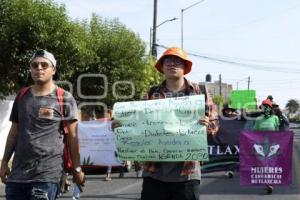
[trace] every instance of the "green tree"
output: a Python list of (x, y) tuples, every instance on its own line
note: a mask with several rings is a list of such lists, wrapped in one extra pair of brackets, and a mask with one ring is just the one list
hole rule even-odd
[[(110, 106), (121, 96), (129, 96), (131, 93), (131, 86), (125, 83), (114, 85), (116, 81), (130, 81), (134, 86), (135, 90), (132, 98), (123, 100), (139, 99), (141, 96), (150, 86), (159, 82), (160, 77), (153, 66), (154, 64), (153, 58), (145, 55), (145, 43), (141, 40), (139, 36), (127, 28), (117, 20), (113, 20), (103, 19), (99, 16), (93, 15), (91, 21), (72, 21), (68, 17), (64, 6), (55, 3), (51, 0), (0, 0), (0, 67), (1, 71), (0, 78), (0, 98), (4, 98), (6, 95), (14, 93), (19, 90), (19, 88), (30, 84), (29, 71), (29, 60), (34, 50), (41, 48), (53, 52), (58, 62), (58, 68), (59, 80), (71, 82), (74, 90), (74, 96), (79, 102), (88, 101), (101, 101)], [(104, 74), (107, 78), (107, 95), (102, 99), (90, 99), (80, 98), (77, 92), (77, 83), (78, 77), (83, 74)], [(80, 92), (85, 95), (96, 95), (103, 94), (105, 82), (95, 78), (88, 78), (82, 80), (82, 87)], [(112, 90), (113, 86), (116, 88), (114, 96)]]
[(299, 103), (298, 101), (294, 99), (290, 99), (286, 105), (287, 106), (285, 106), (288, 111), (289, 115), (296, 113), (299, 109)]
[(218, 95), (217, 95), (213, 97), (213, 101), (216, 105), (221, 106), (219, 105), (223, 105), (224, 101), (224, 98), (222, 96)]
[(212, 98), (213, 102), (217, 105), (218, 109), (218, 113), (221, 113), (221, 110), (225, 100), (224, 99), (222, 96), (218, 95), (217, 95)]
[[(145, 54), (146, 45), (137, 35), (127, 28), (116, 19), (110, 20), (99, 17), (101, 16), (93, 15), (89, 24), (84, 24), (89, 34), (89, 45), (94, 53), (94, 57), (90, 63), (84, 67), (77, 69), (75, 73), (67, 78), (76, 84), (77, 77), (83, 74), (103, 74), (107, 79), (107, 87), (104, 88), (105, 83), (103, 79), (98, 77), (94, 78), (90, 77), (82, 80), (80, 89), (83, 95), (97, 95), (107, 93), (106, 97), (99, 100), (110, 107), (112, 106), (114, 102), (122, 100), (125, 101), (139, 99), (148, 90), (150, 86), (159, 82), (160, 76), (153, 66), (155, 65), (152, 58)], [(83, 98), (77, 98), (81, 101), (95, 101), (95, 99), (88, 100)], [(122, 97), (128, 97), (123, 100)]]
[(49, 50), (54, 53), (58, 63), (59, 74), (62, 76), (67, 73), (71, 73), (74, 65), (79, 65), (78, 59), (82, 60), (90, 52), (85, 46), (84, 39), (86, 35), (85, 31), (78, 23), (70, 21), (66, 14), (64, 6), (56, 4), (49, 0), (0, 0), (0, 7), (0, 67), (1, 71), (0, 80), (0, 98), (15, 92), (22, 86), (30, 84), (29, 71), (29, 62), (30, 57), (35, 50), (40, 48)]

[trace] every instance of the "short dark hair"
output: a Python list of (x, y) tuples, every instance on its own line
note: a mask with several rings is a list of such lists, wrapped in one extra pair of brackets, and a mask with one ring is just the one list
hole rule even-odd
[(273, 101), (273, 99), (272, 95), (268, 95), (267, 98), (267, 99), (271, 99), (269, 100)]

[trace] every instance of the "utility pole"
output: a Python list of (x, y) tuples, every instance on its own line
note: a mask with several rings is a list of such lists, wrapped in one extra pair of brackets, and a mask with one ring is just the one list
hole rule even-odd
[(151, 26), (150, 29), (150, 44), (149, 42), (150, 46), (149, 44), (150, 50), (149, 51), (150, 53), (148, 54), (152, 55), (152, 31), (153, 33)]
[(219, 74), (219, 89), (220, 95), (222, 98), (222, 81), (221, 74)]
[(183, 49), (183, 15), (184, 9), (181, 9), (181, 49)]
[(250, 88), (250, 76), (248, 76), (248, 91)]
[(152, 41), (152, 57), (153, 55), (156, 59), (157, 55), (156, 42), (156, 36), (157, 20), (157, 0), (154, 0), (154, 7), (153, 20)]

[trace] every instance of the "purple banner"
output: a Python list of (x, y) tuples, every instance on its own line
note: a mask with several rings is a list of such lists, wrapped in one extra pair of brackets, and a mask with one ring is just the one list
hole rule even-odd
[(269, 132), (261, 131), (243, 131), (240, 136), (240, 185), (290, 185), (292, 181), (292, 160), (293, 138), (293, 132), (289, 131), (267, 131)]

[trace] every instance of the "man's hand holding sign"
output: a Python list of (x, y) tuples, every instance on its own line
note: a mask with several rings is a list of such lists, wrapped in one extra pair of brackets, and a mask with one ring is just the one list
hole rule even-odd
[(114, 121), (111, 126), (116, 134), (117, 144), (117, 148), (120, 159), (125, 160), (150, 161), (188, 161), (199, 160), (201, 161), (208, 160), (206, 133), (206, 126), (209, 122), (208, 117), (205, 117), (205, 106), (204, 95), (191, 96), (163, 99), (143, 101), (116, 103), (113, 110)]

